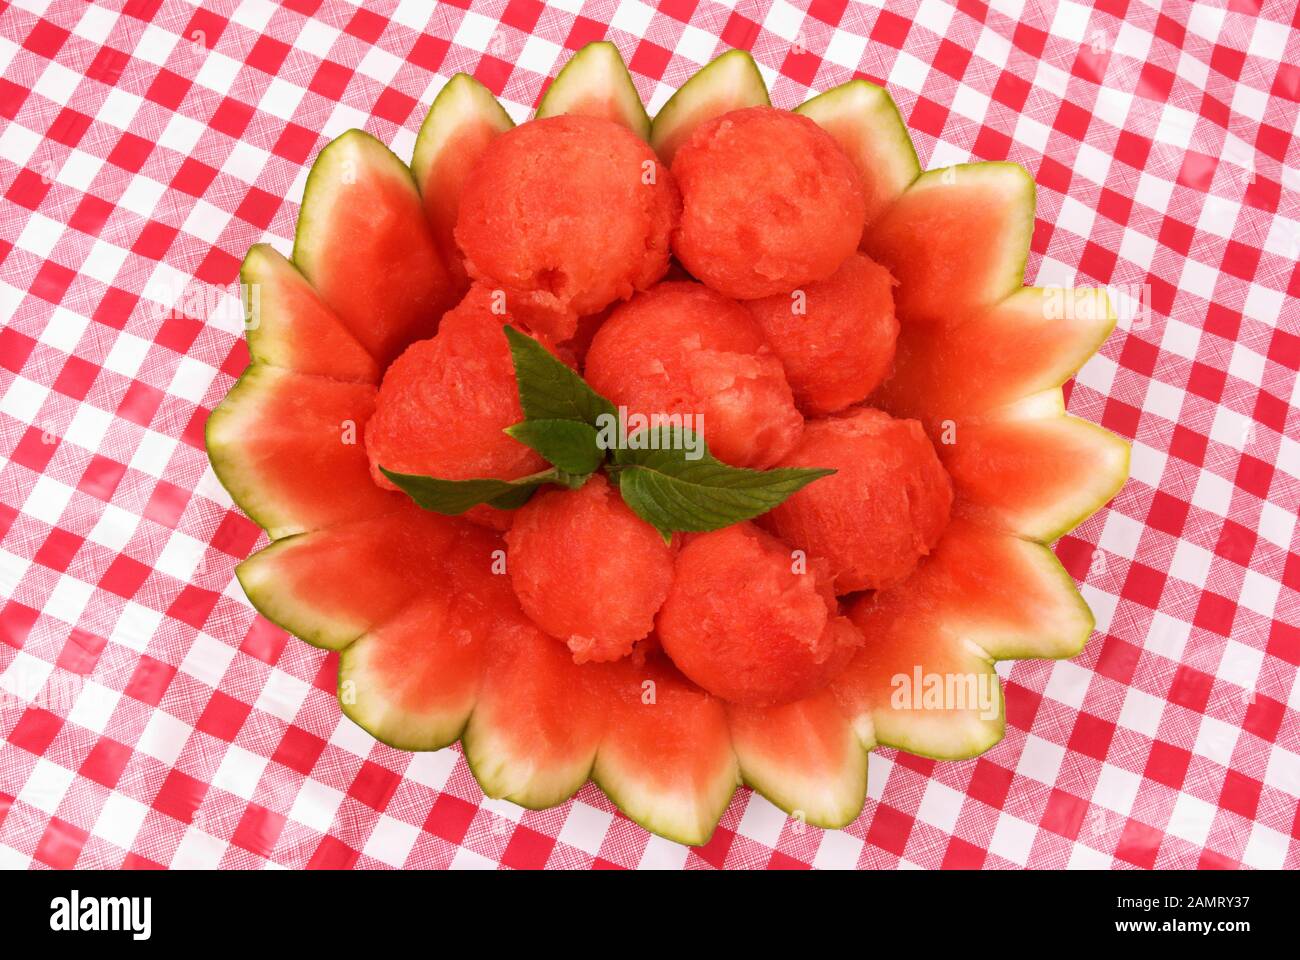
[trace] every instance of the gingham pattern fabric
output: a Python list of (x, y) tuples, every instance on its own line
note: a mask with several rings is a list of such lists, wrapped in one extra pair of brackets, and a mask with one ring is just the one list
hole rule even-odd
[[(1300, 614), (1296, 516), (1300, 479), (1297, 433), (1300, 43), (1293, 3), (1273, 0), (1039, 2), (797, 3), (637, 2), (242, 0), (189, 4), (175, 0), (0, 0), (0, 774), (0, 865), (10, 867), (543, 867), (1300, 867)], [(619, 814), (591, 784), (563, 807), (537, 813), (483, 799), (457, 750), (414, 756), (383, 747), (339, 714), (333, 695), (337, 659), (291, 638), (254, 614), (233, 576), (233, 565), (265, 541), (217, 484), (203, 451), (203, 422), (249, 359), (228, 309), (244, 250), (265, 239), (287, 253), (310, 160), (332, 136), (363, 126), (408, 158), (424, 111), (447, 76), (467, 70), (488, 85), (521, 121), (571, 50), (602, 36), (618, 43), (652, 112), (700, 65), (730, 46), (751, 49), (781, 107), (860, 74), (889, 86), (927, 166), (1004, 157), (1026, 165), (1039, 187), (1030, 281), (1147, 286), (1149, 311), (1125, 320), (1069, 390), (1070, 411), (1134, 440), (1132, 478), (1116, 500), (1057, 546), (1097, 616), (1097, 634), (1073, 661), (1003, 664), (1009, 725), (1003, 742), (975, 761), (938, 763), (886, 750), (871, 754), (869, 799), (861, 818), (840, 832), (805, 828), (747, 790), (739, 791), (709, 847), (692, 850), (651, 836)]]

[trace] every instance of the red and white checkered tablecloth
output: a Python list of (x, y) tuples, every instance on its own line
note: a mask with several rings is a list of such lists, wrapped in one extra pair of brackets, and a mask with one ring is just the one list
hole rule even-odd
[[(1061, 0), (810, 1), (469, 0), (284, 0), (0, 0), (0, 662), (0, 867), (533, 866), (1300, 867), (1300, 550), (1295, 539), (1300, 488), (1300, 202), (1300, 20), (1289, 0)], [(1146, 289), (1149, 311), (1124, 322), (1069, 390), (1070, 410), (1133, 440), (1132, 478), (1116, 500), (1057, 546), (1097, 616), (1097, 633), (1074, 661), (1002, 664), (1009, 720), (1005, 740), (977, 760), (945, 764), (882, 749), (871, 756), (868, 806), (844, 831), (804, 828), (742, 789), (708, 847), (692, 850), (651, 836), (620, 815), (591, 784), (563, 807), (538, 813), (483, 799), (457, 750), (412, 756), (383, 746), (339, 714), (334, 698), (336, 658), (292, 639), (253, 613), (232, 570), (263, 538), (216, 482), (203, 449), (202, 424), (249, 359), (227, 307), (246, 247), (266, 239), (287, 253), (310, 159), (331, 137), (362, 126), (408, 157), (425, 109), (450, 74), (472, 72), (521, 120), (572, 49), (605, 36), (619, 45), (652, 112), (696, 68), (729, 46), (751, 49), (782, 107), (859, 74), (887, 84), (907, 119), (925, 166), (1008, 158), (1026, 165), (1040, 186), (1030, 281)]]

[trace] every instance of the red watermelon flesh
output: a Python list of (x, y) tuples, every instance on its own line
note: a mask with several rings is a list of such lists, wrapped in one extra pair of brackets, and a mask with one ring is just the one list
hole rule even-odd
[(321, 300), (314, 290), (290, 262), (268, 245), (258, 244), (250, 248), (241, 268), (241, 281), (247, 292), (249, 352), (254, 361), (305, 373), (358, 382), (378, 383), (381, 372), (375, 360)]
[(549, 807), (570, 797), (588, 778), (602, 734), (603, 717), (586, 679), (591, 674), (574, 663), (566, 647), (534, 626), (517, 608), (504, 614), (492, 643), (478, 701), (462, 738), (467, 763), (486, 794), (533, 808)]
[(362, 430), (374, 411), (377, 391), (371, 384), (347, 383), (254, 363), (210, 417), (206, 426), (207, 445), (214, 471), (246, 513), (277, 538), (398, 509), (405, 497), (377, 489), (370, 478)]
[(964, 320), (954, 317), (954, 326), (937, 329), (914, 324), (906, 325), (899, 336), (893, 375), (871, 400), (897, 416), (918, 418), (932, 425), (943, 420), (959, 421), (979, 416), (1043, 390), (1061, 385), (1099, 348), (1115, 325), (1115, 318), (1102, 289), (1024, 288), (986, 311)]
[(862, 249), (890, 271), (899, 284), (894, 293), (897, 314), (904, 329), (911, 324), (949, 326), (1002, 300), (1022, 284), (1034, 221), (1034, 183), (1023, 168), (1013, 163), (982, 163), (955, 166), (922, 174), (875, 222), (867, 233)]
[(294, 260), (322, 298), (380, 364), (387, 364), (411, 342), (432, 336), (442, 313), (450, 306), (457, 290), (436, 244), (409, 170), (382, 144), (364, 132), (353, 129), (333, 141), (319, 154), (307, 184), (295, 234)]
[(837, 829), (856, 819), (862, 808), (866, 792), (867, 756), (848, 719), (829, 690), (823, 690), (807, 698), (775, 707), (728, 706), (728, 721), (743, 780), (784, 810), (792, 811), (798, 822)]
[(1051, 404), (1045, 415), (1015, 415), (1037, 405), (1034, 398), (1000, 418), (960, 424), (953, 430), (953, 443), (940, 443), (937, 448), (964, 511), (996, 527), (1045, 543), (1057, 539), (1095, 511), (1118, 491), (1128, 474), (1129, 448), (1125, 442), (1090, 422), (1065, 415), (1056, 390), (1042, 398)]
[(280, 541), (253, 555), (236, 569), (239, 579), (250, 600), (266, 617), (314, 645), (341, 650), (369, 629), (382, 625), (425, 589), (431, 579), (441, 577), (440, 563), (455, 542), (464, 522), (418, 509), (410, 501), (394, 494), (395, 511), (369, 520), (358, 520)]
[(461, 191), (469, 172), (492, 140), (513, 126), (510, 117), (482, 83), (461, 72), (450, 79), (436, 97), (423, 124), (415, 147), (411, 166), (436, 243), (458, 286), (462, 289), (469, 281), (454, 238), (454, 230), (459, 210)]
[(378, 738), (401, 750), (439, 750), (458, 739), (476, 702), (484, 664), (503, 609), (509, 609), (513, 602), (503, 576), (492, 574), (493, 552), (501, 548), (500, 538), (467, 523), (460, 528), (441, 562), (442, 575), (430, 574), (418, 597), (393, 617), (346, 648), (340, 657), (339, 698), (345, 713)]
[(593, 674), (603, 680), (601, 688), (608, 715), (592, 777), (621, 809), (648, 829), (693, 845), (706, 843), (738, 783), (738, 774), (723, 703), (687, 681), (666, 658), (656, 651), (639, 663), (631, 659), (605, 665), (592, 665)]

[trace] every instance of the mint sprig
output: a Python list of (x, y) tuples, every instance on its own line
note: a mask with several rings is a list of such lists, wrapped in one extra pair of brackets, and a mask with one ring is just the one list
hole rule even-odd
[(474, 506), (485, 504), (501, 509), (514, 509), (524, 504), (539, 487), (548, 484), (579, 486), (587, 477), (578, 478), (554, 468), (513, 480), (503, 480), (491, 478), (460, 480), (448, 480), (428, 476), (393, 472), (381, 467), (381, 472), (423, 509), (449, 515), (461, 515)]
[(524, 419), (504, 432), (539, 453), (552, 468), (515, 480), (475, 479), (456, 481), (379, 469), (422, 508), (456, 516), (481, 503), (505, 510), (520, 507), (544, 484), (577, 489), (598, 469), (605, 468), (630, 508), (669, 541), (674, 531), (710, 531), (739, 523), (765, 513), (808, 484), (835, 471), (828, 469), (783, 468), (763, 471), (732, 467), (715, 459), (695, 433), (678, 425), (660, 433), (658, 446), (630, 444), (609, 451), (600, 444), (605, 427), (618, 423), (619, 410), (537, 341), (507, 325), (503, 328), (510, 348)]
[(566, 420), (583, 422), (597, 428), (600, 415), (618, 416), (614, 405), (591, 388), (580, 375), (557, 358), (536, 340), (506, 325), (504, 329), (510, 347), (521, 404), (526, 420)]
[(697, 459), (688, 459), (685, 452), (693, 448), (689, 430), (673, 430), (678, 435), (668, 449), (622, 449), (615, 451), (610, 472), (615, 476), (623, 499), (638, 516), (654, 527), (669, 541), (673, 531), (710, 531), (751, 519), (768, 511), (808, 484), (835, 471), (831, 469), (782, 468), (763, 471), (733, 467), (719, 461), (706, 451)]
[(525, 420), (505, 429), (505, 433), (534, 450), (555, 467), (572, 474), (585, 475), (596, 471), (605, 461), (605, 451), (599, 447), (597, 429), (590, 424), (576, 420), (554, 419)]

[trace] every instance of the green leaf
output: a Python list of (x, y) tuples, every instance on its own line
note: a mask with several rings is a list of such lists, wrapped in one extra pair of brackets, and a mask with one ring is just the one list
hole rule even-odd
[(573, 420), (552, 419), (524, 420), (505, 429), (505, 433), (534, 450), (554, 466), (567, 473), (581, 475), (593, 473), (605, 460), (605, 451), (599, 447), (597, 430), (590, 424)]
[(514, 509), (523, 505), (540, 486), (550, 483), (572, 487), (580, 486), (586, 477), (577, 477), (554, 468), (510, 481), (487, 478), (455, 481), (420, 475), (404, 474), (390, 471), (380, 466), (381, 472), (423, 509), (449, 515), (460, 515), (475, 506), (485, 503), (500, 509)]
[(559, 360), (534, 339), (506, 325), (504, 329), (509, 343), (522, 407), (527, 420), (574, 420), (597, 426), (597, 417), (603, 414), (616, 416), (616, 407), (589, 387), (579, 375)]
[(762, 471), (730, 467), (706, 452), (696, 460), (687, 459), (687, 449), (699, 449), (675, 430), (670, 449), (646, 450), (622, 449), (615, 451), (611, 471), (617, 478), (622, 498), (636, 514), (656, 528), (667, 539), (672, 531), (707, 531), (719, 529), (762, 515), (811, 482), (836, 472), (830, 469), (786, 468)]

